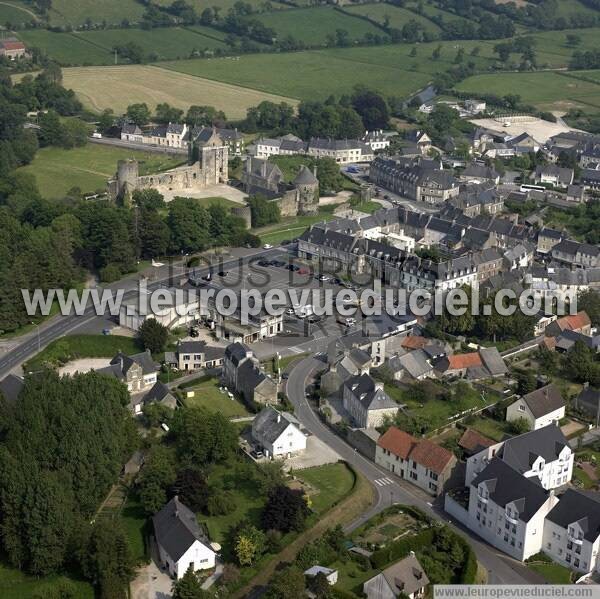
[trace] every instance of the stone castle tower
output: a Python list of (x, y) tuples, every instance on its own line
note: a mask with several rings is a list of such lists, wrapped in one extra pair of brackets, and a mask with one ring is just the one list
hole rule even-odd
[(297, 191), (298, 214), (311, 214), (316, 213), (318, 209), (319, 193), (319, 182), (316, 176), (316, 166), (314, 172), (311, 172), (309, 168), (303, 164), (298, 174), (292, 184)]

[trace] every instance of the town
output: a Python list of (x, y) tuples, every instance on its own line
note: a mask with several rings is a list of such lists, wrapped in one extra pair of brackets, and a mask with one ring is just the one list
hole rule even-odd
[[(0, 6), (0, 252), (0, 463), (0, 596), (88, 599), (319, 598), (426, 599), (441, 585), (571, 585), (596, 590), (600, 577), (600, 135), (597, 99), (599, 5), (594, 1), (503, 3), (474, 2), (470, 12), (454, 1), (314, 3), (138, 3), (78, 10), (61, 1), (12, 2)], [(265, 299), (283, 296), (276, 310)]]

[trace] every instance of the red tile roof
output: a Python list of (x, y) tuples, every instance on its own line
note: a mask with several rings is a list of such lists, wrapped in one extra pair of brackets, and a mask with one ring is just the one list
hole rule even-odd
[(585, 311), (581, 311), (574, 315), (568, 315), (561, 318), (556, 321), (562, 330), (573, 330), (577, 331), (591, 325), (591, 322), (589, 317)]
[(417, 441), (413, 436), (395, 427), (391, 427), (378, 439), (377, 444), (381, 447), (402, 458), (407, 459), (413, 446)]
[(18, 41), (1, 41), (0, 39), (0, 48), (4, 49), (5, 50), (24, 50), (27, 48), (26, 47), (22, 42)]
[(485, 436), (474, 430), (469, 428), (463, 434), (458, 443), (459, 446), (469, 451), (473, 451), (489, 447), (495, 443), (495, 441)]
[(409, 459), (413, 460), (424, 467), (440, 475), (452, 460), (455, 459), (451, 452), (444, 448), (427, 439), (423, 439), (418, 441), (409, 455)]
[(473, 352), (466, 354), (454, 354), (448, 357), (449, 366), (448, 369), (451, 370), (456, 370), (469, 368), (474, 367), (482, 366), (482, 361), (479, 352)]
[(426, 337), (420, 336), (408, 336), (403, 339), (401, 343), (401, 347), (408, 349), (421, 349), (426, 346), (428, 341)]
[(427, 439), (418, 440), (411, 435), (395, 427), (392, 427), (379, 438), (377, 443), (379, 446), (404, 459), (410, 459), (440, 475), (454, 457), (451, 452)]

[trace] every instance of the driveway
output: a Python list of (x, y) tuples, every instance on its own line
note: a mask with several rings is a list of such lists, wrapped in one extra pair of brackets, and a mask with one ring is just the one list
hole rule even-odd
[(294, 471), (338, 462), (341, 458), (338, 453), (327, 445), (315, 435), (310, 435), (307, 439), (307, 444), (305, 452), (285, 460), (284, 469), (286, 470), (293, 469)]
[(157, 549), (153, 538), (151, 541), (152, 561), (148, 564), (143, 566), (137, 571), (135, 579), (130, 583), (131, 599), (171, 599), (172, 595), (171, 590), (174, 581), (165, 573), (160, 570), (155, 559)]

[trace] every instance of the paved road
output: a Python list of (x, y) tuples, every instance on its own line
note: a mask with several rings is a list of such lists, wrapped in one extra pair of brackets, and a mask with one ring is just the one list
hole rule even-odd
[[(56, 315), (41, 325), (34, 331), (25, 335), (20, 339), (15, 339), (14, 344), (0, 359), (0, 378), (17, 368), (53, 341), (68, 334), (76, 332), (79, 328), (94, 322), (105, 319), (105, 315), (99, 315), (95, 313), (93, 306), (89, 306), (82, 315)], [(166, 264), (162, 267), (156, 269), (156, 274), (148, 285), (149, 291), (169, 285), (170, 281), (176, 281), (184, 271), (181, 261), (170, 266)], [(222, 267), (226, 269), (236, 266), (240, 260), (246, 263), (252, 258), (264, 255), (272, 258), (280, 256), (288, 251), (280, 248), (274, 248), (269, 250), (259, 249), (245, 252), (240, 256), (224, 259)], [(114, 290), (119, 289), (125, 289), (124, 299), (131, 298), (137, 291), (139, 275), (128, 278), (106, 287)]]
[(347, 528), (351, 530), (361, 525), (368, 519), (385, 508), (395, 503), (414, 505), (435, 518), (449, 522), (455, 529), (466, 537), (475, 551), (479, 561), (488, 571), (488, 579), (490, 583), (501, 584), (525, 584), (545, 582), (539, 575), (531, 571), (520, 563), (498, 552), (493, 548), (482, 542), (459, 524), (451, 521), (449, 517), (440, 506), (431, 504), (430, 500), (411, 485), (394, 477), (390, 472), (380, 467), (357, 452), (327, 427), (314, 412), (305, 396), (305, 390), (310, 379), (320, 370), (324, 369), (325, 364), (314, 358), (306, 358), (297, 364), (290, 373), (287, 383), (287, 395), (294, 406), (296, 416), (303, 425), (322, 441), (334, 450), (369, 480), (375, 490), (376, 498), (375, 504), (355, 522)]

